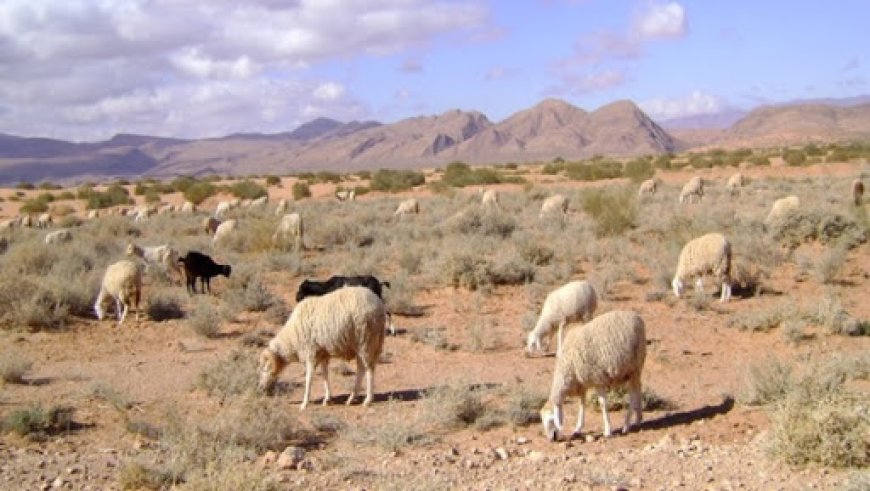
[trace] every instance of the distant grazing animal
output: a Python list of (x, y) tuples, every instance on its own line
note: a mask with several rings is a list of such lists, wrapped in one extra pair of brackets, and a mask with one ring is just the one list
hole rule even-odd
[(299, 213), (293, 213), (283, 215), (272, 236), (273, 247), (281, 247), (288, 243), (292, 240), (294, 246), (294, 250), (298, 252), (304, 248), (304, 226), (302, 218)]
[(203, 219), (202, 225), (206, 233), (212, 236), (216, 231), (218, 227), (222, 222), (218, 219), (214, 217), (207, 217)]
[(36, 226), (39, 228), (46, 228), (50, 227), (53, 223), (52, 216), (47, 212), (39, 215), (37, 219)]
[(481, 203), (484, 208), (490, 207), (496, 209), (500, 208), (499, 197), (498, 192), (494, 189), (490, 189), (483, 192), (481, 199)]
[(864, 192), (864, 184), (860, 178), (856, 178), (852, 183), (852, 189), (853, 201), (855, 206), (861, 206)]
[(554, 290), (547, 295), (539, 317), (534, 328), (527, 336), (527, 351), (530, 355), (534, 350), (541, 350), (541, 341), (544, 336), (551, 338), (557, 328), (557, 356), (561, 351), (564, 327), (569, 323), (584, 320), (591, 319), (598, 304), (598, 294), (592, 285), (586, 281), (572, 281)]
[(658, 186), (658, 181), (654, 178), (644, 180), (641, 184), (638, 191), (638, 195), (649, 194), (655, 194)]
[(195, 212), (196, 210), (196, 206), (193, 202), (189, 201), (185, 201), (182, 205), (180, 209), (181, 212), (186, 214), (190, 214)]
[(223, 222), (216, 228), (215, 233), (212, 240), (213, 245), (217, 246), (226, 241), (230, 237), (234, 234), (237, 228), (237, 220), (231, 219)]
[(696, 198), (699, 203), (704, 194), (703, 185), (703, 181), (699, 176), (695, 176), (688, 181), (683, 187), (678, 198), (680, 203), (691, 203), (695, 201)]
[(287, 199), (281, 199), (276, 207), (275, 214), (277, 216), (281, 216), (285, 214), (289, 208), (289, 203)]
[(340, 201), (355, 201), (355, 190), (344, 190), (342, 191), (336, 191), (335, 194), (336, 199)]
[(400, 203), (394, 213), (394, 216), (402, 216), (410, 214), (419, 214), (419, 204), (417, 200), (413, 198), (410, 198)]
[(280, 373), (290, 362), (301, 361), (305, 366), (305, 388), (300, 410), (305, 409), (309, 402), (313, 373), (317, 366), (321, 367), (324, 380), (325, 392), (322, 404), (327, 404), (331, 396), (328, 378), (328, 365), (331, 358), (356, 359), (356, 376), (354, 387), (347, 400), (347, 404), (351, 404), (359, 390), (363, 375), (366, 379), (366, 395), (362, 405), (368, 406), (374, 398), (374, 372), (382, 351), (385, 333), (385, 310), (383, 301), (367, 288), (349, 286), (320, 297), (307, 298), (295, 307), (285, 324), (260, 354), (258, 388), (263, 391), (271, 391)]
[(546, 198), (542, 204), (539, 216), (542, 218), (549, 214), (557, 212), (563, 214), (567, 213), (568, 207), (568, 199), (564, 196), (560, 194), (557, 194)]
[(790, 214), (796, 212), (800, 209), (800, 198), (794, 195), (793, 195), (775, 200), (770, 211), (764, 221), (765, 227), (770, 227)]
[(182, 273), (178, 261), (180, 252), (166, 244), (155, 246), (139, 246), (130, 242), (125, 249), (126, 256), (142, 258), (148, 267), (152, 266), (156, 266), (164, 271), (168, 274), (173, 271), (178, 273), (179, 277)]
[(231, 266), (218, 264), (212, 258), (205, 254), (195, 251), (189, 251), (186, 256), (179, 258), (178, 261), (183, 267), (186, 280), (187, 288), (190, 293), (196, 293), (196, 279), (200, 277), (201, 283), (201, 293), (210, 292), (210, 279), (215, 276), (222, 275), (229, 278), (231, 273)]
[(136, 262), (125, 259), (114, 263), (107, 267), (101, 285), (94, 307), (98, 319), (102, 321), (105, 315), (104, 305), (114, 299), (118, 325), (122, 324), (131, 306), (136, 307), (136, 320), (139, 321), (139, 303), (141, 298), (142, 282), (142, 272), (140, 267)]
[(721, 294), (720, 301), (725, 302), (731, 298), (731, 286), (730, 275), (732, 256), (731, 244), (721, 233), (710, 233), (687, 242), (679, 256), (676, 272), (672, 281), (672, 285), (675, 295), (679, 298), (683, 292), (684, 282), (694, 277), (696, 278), (696, 289), (703, 292), (703, 283), (702, 279), (705, 274), (713, 274), (721, 283)]
[(631, 414), (635, 413), (637, 425), (642, 421), (641, 394), (641, 379), (646, 353), (646, 338), (644, 321), (637, 313), (630, 311), (612, 311), (601, 315), (586, 324), (574, 327), (567, 334), (562, 353), (556, 360), (550, 394), (540, 413), (545, 435), (552, 441), (556, 440), (564, 422), (563, 406), (566, 396), (576, 395), (579, 402), (579, 412), (574, 434), (580, 434), (584, 424), (586, 391), (591, 388), (596, 389), (604, 424), (603, 435), (608, 438), (612, 434), (606, 399), (608, 389), (627, 385), (630, 402), (622, 432), (627, 433), (630, 428)]
[(65, 229), (60, 229), (47, 233), (44, 238), (45, 245), (56, 244), (69, 241), (73, 238), (70, 230), (63, 228)]
[(745, 180), (743, 174), (738, 172), (731, 176), (727, 182), (727, 187), (729, 191), (732, 195), (738, 194), (745, 183)]

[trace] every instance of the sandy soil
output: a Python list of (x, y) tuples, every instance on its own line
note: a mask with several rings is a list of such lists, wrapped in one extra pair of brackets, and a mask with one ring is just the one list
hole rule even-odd
[[(593, 409), (587, 416), (588, 437), (564, 437), (558, 444), (545, 440), (539, 424), (490, 430), (465, 429), (441, 434), (431, 445), (410, 446), (397, 453), (339, 438), (306, 449), (305, 463), (300, 470), (281, 470), (268, 463), (264, 472), (279, 482), (281, 488), (350, 489), (400, 488), (405, 489), (841, 489), (849, 477), (848, 472), (816, 466), (794, 469), (767, 455), (765, 448), (769, 422), (766, 410), (734, 402), (746, 385), (746, 367), (773, 354), (790, 360), (817, 361), (833, 355), (868, 353), (870, 339), (828, 335), (817, 325), (806, 329), (813, 339), (794, 345), (778, 331), (755, 333), (737, 331), (726, 326), (731, 312), (766, 308), (780, 301), (775, 295), (745, 298), (697, 312), (685, 302), (645, 302), (648, 286), (622, 282), (616, 285), (603, 309), (635, 308), (645, 317), (650, 343), (644, 377), (645, 386), (676, 405), (675, 409), (646, 412), (644, 425), (627, 435), (602, 439), (600, 414)], [(212, 414), (216, 400), (193, 388), (198, 374), (240, 347), (241, 334), (278, 328), (258, 315), (224, 327), (227, 335), (214, 339), (197, 338), (182, 321), (151, 322), (114, 328), (111, 323), (82, 320), (63, 332), (0, 332), (0, 344), (35, 362), (26, 385), (7, 384), (0, 393), (0, 415), (36, 404), (74, 406), (76, 429), (38, 442), (8, 434), (0, 436), (0, 489), (117, 489), (119, 469), (127, 462), (153, 450), (154, 443), (126, 430), (120, 414), (106, 400), (92, 396), (95, 383), (114, 388), (132, 402), (132, 413), (139, 419), (158, 422), (170, 407), (184, 414)], [(424, 289), (415, 300), (426, 311), (422, 317), (395, 317), (401, 334), (386, 339), (387, 362), (378, 369), (376, 404), (370, 407), (315, 404), (299, 417), (304, 426), (314, 415), (336, 415), (351, 424), (366, 424), (389, 410), (409, 421), (421, 414), (423, 404), (417, 391), (450, 382), (493, 385), (519, 382), (548, 391), (554, 362), (553, 356), (525, 357), (520, 327), (526, 304), (521, 287), (499, 287), (486, 297), (450, 288)], [(848, 254), (840, 296), (848, 310), (859, 319), (870, 319), (870, 256), (866, 245)], [(437, 322), (446, 327), (446, 341), (466, 345), (470, 335), (469, 316), (486, 321), (497, 345), (484, 353), (440, 350), (411, 340), (410, 330)], [(765, 283), (774, 291), (787, 291), (810, 306), (820, 298), (821, 287), (814, 282), (794, 282), (794, 272), (787, 264)], [(852, 175), (858, 167), (846, 164), (791, 168), (746, 169), (748, 177), (781, 176)], [(269, 285), (291, 305), (298, 278), (273, 276)], [(354, 375), (333, 375), (333, 389), (341, 401)], [(283, 394), (288, 410), (296, 414), (301, 391)], [(283, 375), (283, 380), (301, 382), (302, 368), (294, 364)], [(315, 199), (330, 199), (331, 185), (313, 186)], [(725, 179), (734, 169), (718, 169), (702, 173), (712, 179)], [(688, 174), (674, 172), (663, 176), (668, 183), (684, 182)], [(569, 404), (566, 427), (574, 427), (576, 404)], [(279, 190), (273, 189), (272, 201), (290, 193), (289, 181)], [(14, 202), (3, 202), (3, 214), (15, 214)], [(253, 455), (249, 466), (263, 466), (264, 455)], [(610, 414), (615, 425), (621, 425), (622, 411)], [(319, 381), (312, 392), (317, 401), (322, 393)], [(380, 198), (373, 192), (362, 200)]]

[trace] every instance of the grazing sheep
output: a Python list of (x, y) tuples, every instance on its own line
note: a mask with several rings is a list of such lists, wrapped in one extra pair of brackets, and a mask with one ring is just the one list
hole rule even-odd
[[(361, 286), (369, 289), (383, 300), (383, 285), (390, 289), (390, 282), (382, 281), (371, 275), (343, 276), (339, 275), (335, 275), (324, 281), (310, 280), (306, 279), (301, 282), (297, 290), (296, 301), (300, 302), (307, 297), (312, 296), (321, 296), (347, 286)], [(396, 330), (392, 320), (391, 314), (387, 311), (389, 330), (391, 335), (396, 335)]]
[(496, 209), (500, 208), (499, 195), (497, 191), (493, 189), (489, 189), (482, 193), (481, 203), (484, 208), (491, 207)]
[(51, 214), (46, 212), (39, 215), (37, 219), (36, 226), (38, 228), (49, 228), (53, 224), (53, 220)]
[(282, 216), (286, 213), (289, 208), (289, 203), (287, 199), (281, 199), (278, 204), (275, 211), (275, 215), (278, 216)]
[(98, 218), (99, 218), (99, 211), (95, 209), (88, 211), (87, 218), (86, 216), (87, 220), (94, 220)]
[(177, 210), (176, 209), (175, 205), (171, 204), (167, 204), (162, 206), (158, 209), (157, 215), (165, 215), (173, 213)]
[(195, 213), (196, 211), (196, 206), (193, 202), (189, 201), (185, 201), (181, 206), (180, 209), (181, 213), (190, 214)]
[(133, 243), (129, 243), (126, 248), (126, 255), (132, 257), (134, 256), (143, 259), (147, 265), (153, 265), (161, 268), (168, 273), (174, 271), (181, 275), (181, 273), (178, 261), (180, 255), (178, 251), (167, 244), (156, 246), (147, 246), (141, 247)]
[(338, 201), (355, 201), (355, 190), (346, 190), (342, 191), (336, 191), (335, 196)]
[(657, 191), (658, 184), (658, 180), (654, 178), (646, 180), (642, 182), (639, 188), (638, 193), (639, 196), (645, 194), (652, 194), (654, 195)]
[(218, 219), (214, 217), (207, 217), (203, 219), (202, 225), (206, 233), (211, 235), (215, 233), (218, 227), (222, 222)]
[(231, 219), (223, 222), (219, 224), (215, 230), (214, 236), (212, 240), (213, 245), (216, 246), (228, 239), (235, 231), (237, 228), (237, 220)]
[(259, 360), (259, 389), (265, 391), (271, 390), (281, 370), (292, 361), (300, 361), (305, 364), (305, 388), (300, 410), (305, 409), (309, 401), (313, 373), (317, 365), (321, 366), (325, 386), (324, 405), (328, 403), (331, 396), (328, 379), (328, 362), (333, 357), (349, 360), (355, 358), (357, 366), (355, 383), (346, 403), (351, 404), (359, 390), (363, 373), (366, 378), (366, 396), (362, 404), (367, 407), (373, 400), (374, 371), (383, 347), (385, 332), (385, 309), (383, 301), (368, 288), (347, 286), (321, 297), (311, 297), (298, 304), (284, 325), (261, 354)]
[(566, 337), (563, 355), (556, 359), (550, 396), (540, 412), (545, 435), (554, 442), (562, 428), (564, 419), (562, 407), (567, 395), (577, 395), (579, 402), (579, 412), (574, 434), (580, 433), (584, 425), (585, 395), (589, 387), (596, 390), (601, 408), (604, 426), (603, 435), (608, 438), (612, 433), (607, 408), (606, 394), (608, 389), (626, 385), (628, 389), (630, 402), (622, 432), (626, 433), (630, 430), (631, 413), (635, 412), (637, 425), (642, 421), (641, 394), (641, 377), (646, 354), (646, 341), (644, 320), (636, 313), (631, 311), (611, 311), (597, 317), (590, 322), (569, 331)]
[(32, 217), (28, 214), (25, 214), (18, 217), (19, 219), (19, 226), (25, 228), (29, 228), (34, 226), (34, 221)]
[(556, 194), (544, 200), (542, 204), (539, 216), (542, 218), (549, 214), (556, 212), (560, 212), (563, 214), (567, 213), (568, 205), (568, 199), (564, 196), (560, 194)]
[(864, 192), (864, 184), (860, 178), (856, 178), (852, 183), (851, 187), (852, 191), (853, 201), (855, 206), (861, 206)]
[(743, 174), (739, 172), (737, 172), (730, 177), (727, 182), (727, 189), (729, 190), (730, 194), (735, 195), (739, 193), (741, 188), (745, 185), (745, 180)]
[(586, 281), (572, 281), (547, 294), (541, 313), (534, 328), (527, 336), (527, 351), (530, 355), (535, 350), (541, 351), (541, 340), (544, 335), (551, 338), (554, 333), (554, 328), (558, 325), (557, 348), (557, 357), (561, 352), (564, 326), (570, 322), (591, 319), (598, 302), (598, 295), (594, 287)]
[(250, 208), (265, 208), (268, 203), (268, 196), (261, 196), (261, 197), (251, 200), (248, 206)]
[(152, 206), (141, 206), (135, 210), (134, 221), (139, 222), (148, 220), (152, 216), (158, 211)]
[(220, 201), (216, 207), (214, 213), (213, 217), (220, 219), (224, 217), (232, 208), (230, 201)]
[(196, 293), (196, 279), (200, 277), (201, 283), (201, 293), (210, 292), (210, 279), (215, 276), (222, 275), (229, 278), (231, 273), (231, 266), (218, 264), (212, 258), (205, 254), (195, 251), (189, 251), (186, 256), (179, 258), (178, 261), (183, 267), (186, 280), (187, 288), (190, 293)]
[(797, 211), (800, 207), (800, 199), (796, 196), (792, 195), (787, 197), (778, 199), (774, 202), (769, 213), (764, 221), (764, 226), (769, 226), (790, 214)]
[(136, 321), (139, 322), (139, 302), (141, 297), (142, 283), (142, 272), (139, 265), (133, 261), (125, 259), (114, 263), (107, 267), (102, 282), (94, 307), (95, 312), (99, 320), (103, 320), (105, 314), (104, 305), (113, 299), (115, 303), (118, 325), (122, 324), (131, 305), (136, 308)]
[(273, 245), (277, 247), (288, 242), (292, 239), (294, 244), (294, 250), (298, 252), (303, 249), (304, 227), (302, 217), (297, 213), (285, 214), (281, 219), (272, 236)]
[(56, 244), (69, 241), (73, 238), (70, 229), (59, 229), (54, 231), (47, 233), (44, 238), (44, 243), (47, 245)]
[(721, 292), (720, 301), (724, 302), (729, 300), (731, 296), (731, 287), (730, 276), (732, 253), (730, 242), (720, 233), (710, 233), (687, 242), (679, 256), (676, 273), (672, 281), (672, 285), (675, 295), (679, 298), (683, 292), (684, 282), (696, 276), (696, 287), (697, 291), (703, 291), (703, 274), (713, 274), (721, 283)]
[(683, 187), (679, 195), (679, 203), (692, 203), (696, 197), (699, 202), (702, 198), (704, 193), (703, 186), (703, 181), (700, 176), (695, 176), (688, 181)]
[(419, 212), (419, 204), (417, 200), (413, 198), (410, 198), (400, 203), (394, 213), (394, 216), (402, 216), (407, 215), (412, 213), (417, 215)]

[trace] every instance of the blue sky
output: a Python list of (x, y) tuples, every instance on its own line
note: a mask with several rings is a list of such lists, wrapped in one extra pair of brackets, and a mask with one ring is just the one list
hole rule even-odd
[(389, 123), (411, 116), (438, 114), (451, 109), (478, 110), (497, 122), (548, 97), (560, 98), (589, 111), (618, 99), (632, 99), (657, 120), (801, 99), (857, 96), (870, 93), (870, 42), (865, 32), (870, 10), (868, 1), (738, 1), (560, 0), (493, 1), (471, 0), (247, 0), (4, 0), (0, 5), (0, 132), (25, 136), (43, 136), (83, 141), (103, 139), (122, 132), (187, 138), (217, 136), (238, 132), (281, 132), (320, 116), (342, 120), (376, 120)]

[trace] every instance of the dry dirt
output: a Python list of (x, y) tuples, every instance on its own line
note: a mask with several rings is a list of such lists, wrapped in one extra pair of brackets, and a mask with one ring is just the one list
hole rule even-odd
[[(646, 287), (626, 282), (618, 284), (603, 309), (635, 308), (645, 318), (650, 342), (644, 377), (644, 386), (677, 405), (674, 410), (646, 412), (643, 426), (627, 435), (600, 439), (601, 416), (595, 409), (587, 414), (588, 437), (564, 437), (556, 444), (546, 440), (538, 423), (514, 428), (508, 425), (487, 431), (467, 429), (439, 434), (434, 444), (405, 447), (398, 454), (338, 438), (306, 448), (305, 463), (299, 470), (280, 470), (269, 464), (264, 473), (278, 480), (281, 488), (350, 489), (394, 488), (399, 489), (840, 489), (848, 478), (848, 472), (815, 466), (794, 469), (769, 456), (764, 449), (770, 422), (764, 409), (746, 406), (734, 400), (746, 386), (746, 367), (773, 354), (789, 360), (816, 361), (837, 353), (867, 353), (870, 339), (829, 335), (816, 325), (807, 330), (814, 338), (796, 345), (788, 342), (780, 332), (754, 333), (727, 328), (730, 313), (768, 307), (780, 301), (775, 295), (737, 299), (709, 310), (696, 311), (685, 302), (645, 302)], [(198, 338), (180, 321), (129, 323), (117, 329), (111, 323), (82, 320), (63, 332), (0, 332), (0, 343), (35, 362), (27, 384), (7, 384), (0, 393), (0, 414), (37, 404), (74, 406), (77, 428), (37, 443), (11, 434), (0, 435), (0, 489), (117, 489), (119, 469), (155, 444), (126, 430), (118, 412), (107, 402), (90, 394), (94, 383), (112, 387), (133, 402), (132, 411), (140, 419), (158, 422), (171, 407), (183, 414), (206, 416), (214, 411), (215, 401), (193, 387), (198, 374), (239, 347), (241, 334), (261, 329), (277, 330), (261, 317), (253, 316), (223, 328), (226, 335), (216, 339)], [(450, 383), (501, 384), (521, 382), (548, 392), (554, 359), (550, 356), (525, 357), (520, 327), (526, 304), (522, 287), (498, 287), (488, 296), (447, 288), (425, 290), (414, 300), (426, 309), (423, 317), (395, 317), (400, 334), (385, 341), (388, 362), (379, 367), (376, 380), (377, 400), (371, 407), (313, 404), (298, 418), (304, 426), (314, 414), (334, 415), (350, 423), (363, 425), (382, 416), (386, 407), (411, 421), (422, 411), (418, 390)], [(410, 340), (409, 330), (434, 323), (447, 327), (446, 340), (462, 345), (469, 339), (469, 312), (489, 323), (500, 340), (494, 350), (479, 353), (441, 350)], [(842, 302), (857, 318), (870, 319), (870, 256), (866, 245), (850, 253), (843, 268)], [(821, 288), (815, 281), (795, 282), (793, 266), (786, 265), (765, 283), (774, 291), (786, 291), (809, 306), (821, 297)], [(844, 175), (856, 172), (854, 165), (746, 170), (746, 175)], [(268, 282), (290, 305), (299, 279), (276, 276)], [(354, 376), (333, 374), (333, 389), (341, 400)], [(283, 396), (288, 412), (298, 413), (301, 390)], [(303, 371), (297, 363), (284, 372), (281, 379), (300, 383)], [(568, 404), (566, 428), (574, 427), (576, 404)], [(683, 182), (687, 174), (667, 173), (666, 181)], [(331, 195), (329, 186), (314, 188), (316, 198)], [(610, 413), (615, 426), (622, 425), (622, 411)], [(252, 455), (250, 466), (263, 466), (263, 455)], [(724, 178), (729, 171), (712, 170), (707, 177)], [(318, 378), (312, 394), (317, 402), (322, 393)]]

